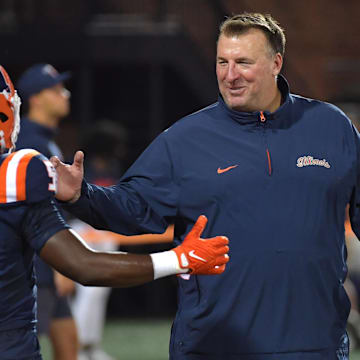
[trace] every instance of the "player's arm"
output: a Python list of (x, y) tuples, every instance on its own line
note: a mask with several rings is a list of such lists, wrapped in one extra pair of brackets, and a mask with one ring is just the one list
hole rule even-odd
[(40, 257), (52, 267), (64, 275), (83, 285), (93, 285), (117, 287), (123, 287), (136, 285), (148, 282), (154, 279), (153, 269), (151, 257), (147, 255), (137, 255), (114, 252), (113, 253), (97, 252), (89, 248), (76, 232), (71, 229), (64, 229), (53, 235), (45, 244), (40, 252)]
[(71, 229), (64, 229), (51, 236), (40, 251), (40, 257), (59, 272), (68, 277), (84, 285), (123, 287), (133, 286), (145, 283), (161, 277), (182, 273), (203, 274), (220, 274), (225, 270), (225, 266), (229, 259), (227, 255), (228, 251), (228, 238), (220, 236), (209, 239), (201, 239), (201, 234), (207, 222), (206, 217), (201, 216), (187, 236), (182, 244), (173, 250), (147, 255), (143, 255), (115, 252), (99, 252), (91, 250), (77, 234)]

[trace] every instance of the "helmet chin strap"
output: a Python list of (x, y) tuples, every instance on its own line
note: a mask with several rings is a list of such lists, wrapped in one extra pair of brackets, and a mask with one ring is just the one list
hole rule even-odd
[(11, 134), (11, 138), (12, 146), (9, 150), (9, 152), (13, 151), (15, 149), (15, 145), (20, 131), (20, 112), (21, 100), (16, 91), (12, 99), (13, 106), (14, 110), (13, 109), (14, 115), (14, 128)]
[(4, 153), (6, 149), (5, 136), (3, 130), (0, 130), (0, 153)]

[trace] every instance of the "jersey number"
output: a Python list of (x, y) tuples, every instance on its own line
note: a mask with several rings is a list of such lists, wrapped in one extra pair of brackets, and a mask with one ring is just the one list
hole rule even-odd
[(55, 168), (53, 166), (49, 160), (43, 160), (44, 163), (47, 169), (48, 175), (51, 180), (49, 184), (48, 190), (56, 193), (57, 187), (57, 176)]

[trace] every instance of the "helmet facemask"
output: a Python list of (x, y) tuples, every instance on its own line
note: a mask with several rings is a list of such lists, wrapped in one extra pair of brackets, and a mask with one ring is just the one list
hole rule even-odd
[(20, 129), (20, 110), (21, 100), (17, 93), (9, 76), (4, 68), (0, 65), (0, 136), (0, 153), (10, 152), (15, 149), (15, 145)]

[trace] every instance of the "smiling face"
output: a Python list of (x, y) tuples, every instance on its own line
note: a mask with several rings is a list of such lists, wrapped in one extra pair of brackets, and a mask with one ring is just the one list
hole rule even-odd
[(280, 53), (274, 54), (263, 31), (256, 28), (252, 28), (245, 32), (236, 36), (227, 36), (223, 34), (219, 37), (217, 49), (217, 55), (216, 70), (219, 89), (222, 96), (227, 105), (234, 110), (247, 112), (260, 111), (275, 111), (280, 105), (281, 99), (281, 95), (277, 87), (276, 78), (280, 72), (282, 65), (282, 57)]

